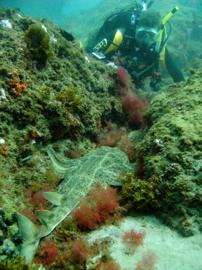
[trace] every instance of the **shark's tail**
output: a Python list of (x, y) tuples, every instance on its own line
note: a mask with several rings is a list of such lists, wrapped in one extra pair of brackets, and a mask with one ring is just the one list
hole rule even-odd
[[(37, 212), (36, 210), (36, 215), (42, 226), (40, 226), (39, 230), (38, 228), (30, 219), (23, 215), (17, 212), (17, 217), (18, 225), (22, 239), (22, 244), (20, 250), (20, 252), (21, 256), (25, 257), (25, 260), (29, 263), (31, 263), (34, 256), (38, 247), (40, 239), (46, 236), (56, 227), (59, 222), (58, 221), (56, 217), (56, 221), (53, 219), (54, 215), (52, 215), (52, 212), (48, 210), (38, 210)], [(63, 195), (60, 194), (56, 192), (44, 192), (43, 194), (45, 199), (47, 199), (51, 204), (57, 208), (57, 206), (60, 206), (63, 198)]]
[(40, 239), (38, 231), (36, 225), (29, 219), (23, 215), (19, 213), (17, 213), (17, 217), (18, 223), (19, 228), (22, 239), (22, 243), (20, 253), (25, 259), (28, 263), (31, 263), (34, 256), (36, 252), (36, 250), (39, 244)]

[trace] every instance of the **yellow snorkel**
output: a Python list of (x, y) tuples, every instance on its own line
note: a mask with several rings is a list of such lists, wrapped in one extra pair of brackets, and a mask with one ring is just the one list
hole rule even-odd
[(161, 22), (161, 24), (158, 36), (157, 38), (156, 49), (157, 52), (161, 52), (161, 51), (165, 50), (165, 43), (167, 42), (163, 42), (164, 37), (165, 33), (165, 26), (166, 24), (179, 9), (180, 8), (176, 6), (176, 7), (171, 10), (170, 12), (165, 15)]

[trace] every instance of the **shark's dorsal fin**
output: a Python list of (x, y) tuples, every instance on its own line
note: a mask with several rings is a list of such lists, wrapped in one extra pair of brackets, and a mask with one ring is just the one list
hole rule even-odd
[(45, 199), (47, 200), (54, 205), (57, 206), (61, 205), (61, 200), (62, 202), (63, 195), (56, 192), (44, 192), (43, 194)]
[(50, 218), (52, 217), (52, 213), (48, 210), (38, 210), (37, 212), (36, 210), (36, 215), (39, 220), (41, 223), (43, 225), (47, 227), (48, 227), (48, 223)]

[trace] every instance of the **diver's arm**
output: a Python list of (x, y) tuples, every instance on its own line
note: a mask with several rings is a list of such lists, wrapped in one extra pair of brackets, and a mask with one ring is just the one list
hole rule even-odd
[(178, 82), (183, 81), (185, 80), (183, 75), (181, 71), (177, 66), (175, 63), (174, 59), (172, 57), (167, 48), (166, 47), (165, 56), (165, 64), (169, 74), (170, 74), (174, 82)]

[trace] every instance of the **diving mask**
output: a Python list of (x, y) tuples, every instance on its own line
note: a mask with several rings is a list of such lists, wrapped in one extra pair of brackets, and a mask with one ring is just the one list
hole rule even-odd
[(156, 28), (146, 27), (138, 27), (136, 31), (136, 39), (138, 46), (143, 47), (145, 47), (150, 48), (154, 43), (155, 45), (157, 37), (158, 33), (158, 30)]

